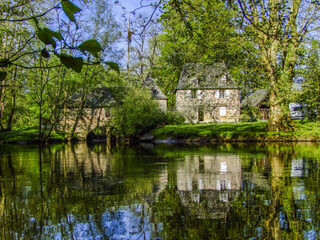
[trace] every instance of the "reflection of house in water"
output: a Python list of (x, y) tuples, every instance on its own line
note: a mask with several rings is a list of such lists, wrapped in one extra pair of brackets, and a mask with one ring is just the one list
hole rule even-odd
[(186, 156), (185, 161), (178, 165), (177, 172), (177, 186), (182, 203), (190, 212), (200, 218), (221, 218), (225, 217), (230, 205), (231, 201), (238, 195), (238, 191), (241, 187), (241, 161), (239, 156), (235, 155), (205, 155), (201, 156)]
[(307, 173), (305, 173), (304, 163), (303, 159), (293, 159), (291, 165), (291, 177), (301, 177), (306, 176)]
[(66, 151), (61, 151), (60, 171), (68, 175), (78, 175), (84, 177), (101, 176), (105, 176), (106, 172), (110, 167), (110, 161), (106, 161), (106, 154), (104, 151), (98, 152), (89, 149), (87, 144), (72, 145), (72, 150)]
[[(301, 157), (300, 159), (293, 159), (291, 163), (291, 177), (299, 178), (306, 177), (308, 176), (308, 172), (306, 170), (304, 161)], [(294, 182), (293, 191), (294, 197), (297, 202), (295, 203), (297, 203), (301, 200), (305, 200), (306, 198), (306, 194), (304, 182), (300, 179)]]

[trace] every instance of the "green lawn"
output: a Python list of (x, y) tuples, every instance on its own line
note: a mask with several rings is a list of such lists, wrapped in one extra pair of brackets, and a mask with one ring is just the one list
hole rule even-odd
[(298, 121), (294, 122), (295, 126), (295, 132), (267, 132), (266, 130), (267, 122), (259, 121), (261, 122), (224, 123), (199, 124), (191, 125), (169, 125), (162, 128), (155, 129), (153, 133), (156, 139), (162, 140), (166, 139), (189, 140), (218, 140), (222, 141), (227, 140), (236, 140), (240, 141), (253, 140), (262, 140), (271, 141), (286, 140), (290, 141), (295, 140), (315, 140), (320, 139), (320, 122), (304, 122)]
[[(32, 127), (28, 127), (26, 128), (16, 129), (9, 131), (0, 132), (0, 143), (3, 142), (9, 143), (20, 142), (34, 142), (38, 140), (38, 128)], [(66, 139), (66, 135), (62, 133), (59, 133), (53, 132), (48, 140), (49, 141), (63, 141)]]

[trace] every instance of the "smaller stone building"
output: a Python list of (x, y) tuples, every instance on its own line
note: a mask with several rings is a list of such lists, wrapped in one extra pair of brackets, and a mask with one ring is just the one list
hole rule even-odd
[(187, 64), (183, 67), (178, 85), (176, 88), (176, 109), (185, 116), (186, 120), (190, 122), (197, 123), (220, 122), (235, 122), (239, 121), (240, 113), (240, 99), (239, 90), (229, 73), (224, 63), (207, 64), (203, 63), (193, 63)]
[(86, 93), (81, 93), (79, 92), (73, 95), (69, 101), (65, 105), (63, 109), (63, 116), (60, 122), (59, 126), (63, 131), (67, 132), (71, 136), (75, 136), (81, 140), (85, 140), (90, 132), (97, 128), (106, 126), (110, 119), (110, 110), (112, 106), (119, 103), (118, 99), (121, 93), (123, 93), (125, 88), (121, 87), (101, 87), (97, 88), (91, 89)]
[(148, 89), (150, 89), (152, 99), (157, 102), (162, 110), (165, 111), (167, 110), (167, 105), (168, 99), (161, 90), (152, 78), (151, 78), (149, 74), (144, 81), (143, 85)]

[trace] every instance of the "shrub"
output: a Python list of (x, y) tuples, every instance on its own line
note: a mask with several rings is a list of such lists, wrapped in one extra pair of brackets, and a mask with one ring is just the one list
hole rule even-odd
[(166, 114), (166, 124), (171, 125), (180, 125), (185, 123), (185, 119), (182, 114), (176, 111), (167, 111)]
[(240, 117), (240, 121), (243, 122), (252, 122), (257, 121), (257, 119), (258, 111), (252, 107), (247, 107), (244, 109), (242, 109)]
[(112, 116), (111, 126), (113, 130), (113, 134), (122, 137), (138, 137), (160, 125), (165, 125), (167, 121), (166, 113), (161, 110), (156, 102), (152, 100), (149, 93), (150, 92), (143, 88), (142, 89), (130, 88), (127, 93), (122, 100), (122, 104), (113, 108), (111, 116)]

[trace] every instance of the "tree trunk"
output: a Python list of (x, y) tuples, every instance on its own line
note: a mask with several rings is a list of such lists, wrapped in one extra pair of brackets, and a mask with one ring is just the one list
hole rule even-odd
[(274, 131), (278, 132), (283, 131), (292, 131), (293, 129), (289, 111), (289, 101), (281, 95), (282, 91), (277, 87), (272, 84), (271, 83), (270, 96), (269, 102), (270, 106), (270, 114), (268, 124), (268, 131)]
[[(289, 74), (279, 69), (278, 59), (278, 55), (280, 44), (280, 42), (275, 39), (268, 41), (263, 34), (259, 35), (260, 40), (259, 44), (262, 50), (261, 55), (261, 59), (265, 69), (266, 77), (269, 81), (270, 91), (269, 103), (270, 107), (270, 114), (268, 122), (268, 131), (274, 131), (278, 132), (283, 131), (292, 131), (292, 125), (289, 112), (289, 104), (288, 95), (290, 94), (292, 79), (290, 80)], [(270, 47), (265, 48), (266, 44)]]
[(14, 92), (13, 97), (12, 107), (10, 113), (8, 120), (8, 122), (7, 129), (10, 130), (12, 129), (12, 125), (13, 117), (15, 113), (16, 97), (16, 92)]

